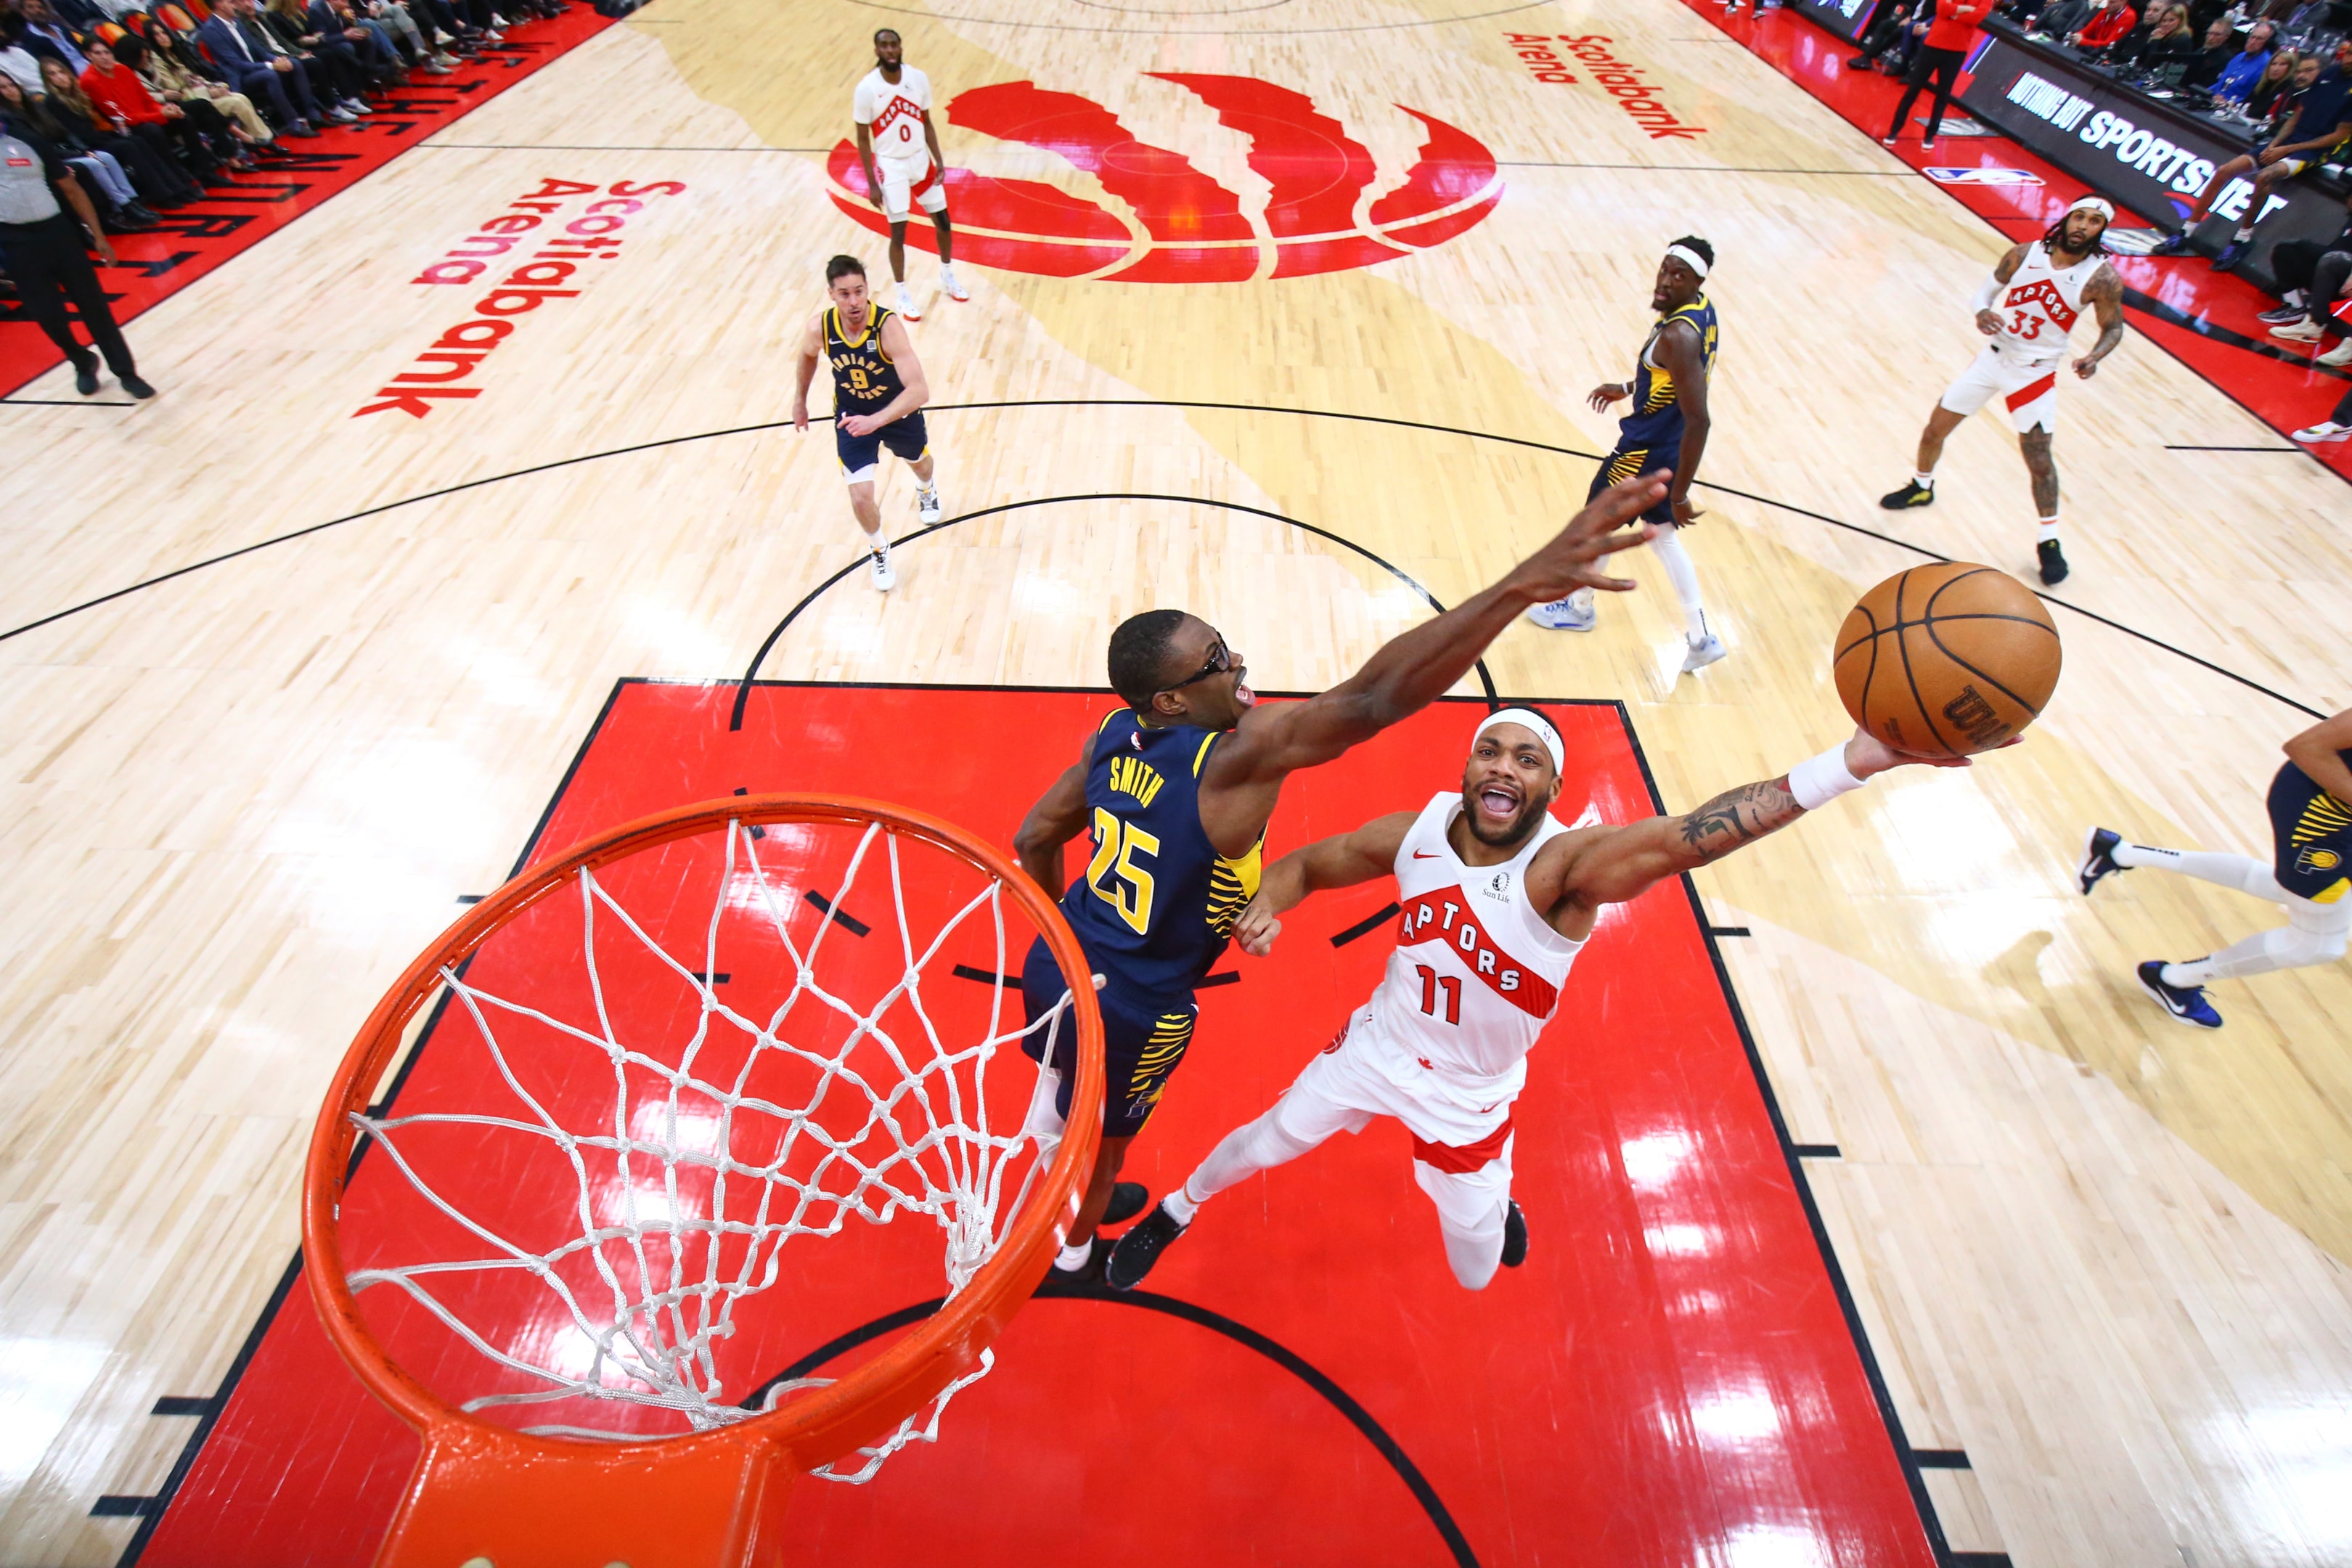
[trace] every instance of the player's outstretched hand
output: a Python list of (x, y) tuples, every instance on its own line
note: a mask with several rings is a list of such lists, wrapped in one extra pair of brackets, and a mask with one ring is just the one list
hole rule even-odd
[(1282, 928), (1281, 921), (1269, 902), (1262, 896), (1254, 899), (1235, 922), (1234, 930), (1234, 938), (1245, 953), (1255, 957), (1266, 957)]
[(1597, 564), (1608, 554), (1648, 542), (1657, 532), (1648, 522), (1631, 531), (1619, 531), (1664, 499), (1672, 470), (1660, 470), (1617, 482), (1580, 510), (1555, 538), (1522, 563), (1507, 582), (1520, 592), (1536, 594), (1535, 603), (1547, 603), (1584, 586), (1615, 592), (1631, 591), (1636, 584), (1603, 574)]
[(796, 432), (805, 432), (809, 426), (810, 421), (809, 408), (804, 399), (794, 403), (792, 412), (792, 422)]
[(1629, 396), (1631, 391), (1622, 384), (1604, 384), (1594, 388), (1588, 395), (1588, 405), (1595, 411), (1604, 410), (1612, 403)]
[[(1865, 779), (1902, 765), (1921, 765), (1941, 768), (1966, 768), (1972, 764), (1973, 757), (1927, 756), (1900, 752), (1859, 727), (1843, 750), (1847, 770), (1857, 779)], [(2015, 736), (1992, 750), (2000, 750), (2021, 743), (2023, 736)]]

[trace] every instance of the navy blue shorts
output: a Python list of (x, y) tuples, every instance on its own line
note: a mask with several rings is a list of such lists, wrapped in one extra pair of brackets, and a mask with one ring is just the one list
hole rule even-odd
[(2291, 761), (2279, 768), (2266, 800), (2274, 832), (2274, 877), (2284, 890), (2300, 898), (2331, 903), (2352, 893), (2344, 884), (2352, 871), (2352, 811), (2319, 786)]
[(863, 437), (852, 437), (842, 428), (839, 416), (835, 420), (836, 452), (845, 473), (852, 483), (871, 479), (883, 447), (910, 464), (924, 456), (928, 447), (927, 430), (921, 410), (918, 410)]
[[(1588, 505), (1611, 486), (1627, 479), (1671, 467), (1678, 453), (1679, 444), (1675, 450), (1653, 447), (1618, 448), (1603, 460), (1588, 490)], [(1633, 521), (1645, 521), (1665, 527), (1675, 526), (1670, 502), (1663, 498), (1657, 504), (1622, 526), (1632, 526)]]
[[(1197, 1019), (1197, 1005), (1188, 997), (1181, 1005), (1122, 996), (1115, 982), (1096, 994), (1105, 1030), (1107, 1091), (1103, 1130), (1106, 1137), (1131, 1137), (1142, 1130), (1190, 1043)], [(1042, 937), (1034, 942), (1023, 967), (1023, 989), (1028, 1021), (1033, 1024), (1048, 1014), (1068, 988)], [(1076, 1031), (1066, 1019), (1051, 1027), (1055, 1034), (1053, 1066), (1063, 1077), (1055, 1110), (1067, 1121), (1075, 1077)], [(1047, 1030), (1041, 1029), (1023, 1040), (1024, 1050), (1034, 1060), (1042, 1060)]]

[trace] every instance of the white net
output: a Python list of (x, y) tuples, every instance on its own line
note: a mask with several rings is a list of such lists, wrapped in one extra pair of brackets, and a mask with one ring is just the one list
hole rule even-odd
[[(520, 955), (443, 971), (445, 1023), (470, 1023), (472, 1095), (450, 1088), (402, 1114), (352, 1116), (405, 1181), (411, 1222), (348, 1277), (354, 1292), (390, 1286), (486, 1362), (461, 1409), (544, 1405), (525, 1431), (576, 1437), (635, 1437), (740, 1422), (830, 1378), (760, 1376), (779, 1363), (729, 1351), (743, 1304), (772, 1291), (783, 1316), (838, 1304), (807, 1290), (807, 1242), (918, 1215), (940, 1227), (949, 1300), (993, 1257), (1059, 1142), (1049, 1074), (1005, 1045), (1067, 1026), (1069, 998), (1029, 1026), (1009, 967), (1033, 933), (1024, 918), (1009, 932), (1002, 882), (961, 858), (961, 887), (927, 862), (913, 901), (902, 837), (877, 823), (860, 828), (760, 827), (732, 821), (701, 837), (576, 875), (577, 910), (520, 937)], [(935, 1440), (942, 1408), (993, 1363), (985, 1351), (976, 1364), (876, 1444), (815, 1473), (861, 1482), (907, 1443)], [(856, 839), (831, 898), (793, 883), (807, 879), (818, 833)], [(758, 1354), (810, 1343), (807, 1332), (762, 1310)], [(554, 988), (521, 983), (568, 942), (580, 973)], [(846, 911), (886, 879), (893, 919), (869, 929)], [(699, 921), (699, 969), (672, 952)], [(687, 892), (717, 869), (707, 917)], [(991, 1094), (988, 1073), (1002, 1053), (1015, 1079)], [(926, 997), (925, 983), (944, 977), (950, 995)], [(860, 879), (878, 859), (887, 878)]]

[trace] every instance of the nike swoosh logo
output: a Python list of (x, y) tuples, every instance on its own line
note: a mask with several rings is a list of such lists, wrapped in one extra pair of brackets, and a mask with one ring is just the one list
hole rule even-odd
[(1442, 857), (1433, 853), (1415, 850), (1412, 852), (1412, 858), (1434, 858)]

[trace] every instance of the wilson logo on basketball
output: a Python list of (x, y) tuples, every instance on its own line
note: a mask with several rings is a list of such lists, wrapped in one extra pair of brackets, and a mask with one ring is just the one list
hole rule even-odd
[[(1242, 197), (1200, 172), (1182, 153), (1138, 141), (1112, 111), (1087, 99), (1021, 81), (973, 88), (948, 102), (947, 121), (957, 129), (1048, 152), (1085, 174), (1125, 206), (1118, 212), (1047, 183), (945, 169), (958, 260), (1043, 276), (1164, 283), (1212, 282), (1308, 275), (1376, 265), (1443, 243), (1482, 221), (1498, 199), (1504, 185), (1490, 150), (1459, 129), (1404, 106), (1427, 136), (1412, 168), (1385, 177), (1370, 151), (1304, 94), (1244, 76), (1147, 73), (1192, 94), (1216, 112), (1223, 126), (1249, 139), (1249, 167), (1272, 187), (1262, 213), (1245, 209)], [(834, 202), (845, 214), (877, 234), (887, 234), (851, 143), (845, 139), (828, 160)], [(909, 225), (909, 242), (931, 247), (929, 225)]]

